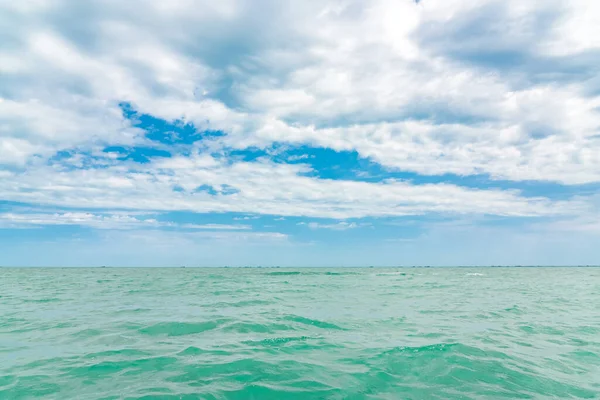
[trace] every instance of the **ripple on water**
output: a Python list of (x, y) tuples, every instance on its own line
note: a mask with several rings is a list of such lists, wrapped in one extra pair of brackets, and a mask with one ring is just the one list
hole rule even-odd
[(156, 336), (162, 335), (169, 336), (180, 336), (198, 334), (215, 329), (224, 324), (228, 320), (222, 319), (218, 320), (206, 321), (192, 323), (190, 322), (162, 322), (140, 328), (138, 332), (145, 335)]
[(305, 325), (308, 325), (323, 329), (343, 330), (345, 329), (335, 324), (318, 320), (295, 315), (289, 315), (282, 318), (285, 320)]

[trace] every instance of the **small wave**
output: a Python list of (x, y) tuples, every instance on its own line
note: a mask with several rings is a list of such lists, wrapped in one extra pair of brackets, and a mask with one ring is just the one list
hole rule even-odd
[[(20, 376), (16, 379), (17, 384), (12, 386), (8, 386), (6, 390), (0, 390), (0, 398), (3, 399), (38, 398), (46, 398), (49, 396), (53, 396), (52, 398), (59, 398), (54, 396), (61, 390), (61, 386), (55, 383), (47, 382), (52, 378), (47, 375), (30, 375), (28, 376)], [(27, 388), (26, 393), (23, 392), (23, 388)]]
[(208, 307), (220, 308), (227, 307), (235, 307), (233, 308), (243, 307), (258, 306), (272, 304), (272, 301), (262, 300), (243, 300), (245, 301), (233, 302), (234, 303), (226, 302), (222, 302), (210, 304), (205, 305)]
[(138, 313), (147, 312), (151, 311), (151, 309), (145, 308), (131, 308), (129, 309), (123, 309), (116, 311), (115, 310), (115, 314), (121, 314)]
[(148, 326), (138, 329), (138, 332), (144, 334), (152, 336), (162, 335), (171, 336), (180, 336), (196, 334), (215, 329), (223, 324), (224, 320), (216, 320), (214, 321), (206, 321), (194, 323), (180, 322), (163, 322)]
[(197, 346), (190, 346), (176, 354), (179, 356), (196, 356), (208, 354), (219, 355), (224, 355), (222, 356), (230, 355), (231, 353), (227, 351), (221, 350), (208, 350), (196, 347)]
[(379, 273), (375, 275), (377, 276), (405, 276), (408, 274), (404, 272), (394, 272), (392, 273)]
[(275, 271), (266, 273), (265, 275), (274, 276), (297, 276), (295, 275), (311, 276), (315, 275), (320, 276), (342, 276), (357, 275), (361, 274), (357, 272), (343, 271), (345, 272), (337, 271), (324, 271), (326, 272), (311, 270), (306, 271)]
[(59, 302), (60, 300), (59, 298), (53, 297), (55, 298), (36, 299), (27, 299), (23, 300), (24, 302), (29, 303), (44, 303)]
[(100, 352), (90, 353), (83, 356), (84, 359), (93, 359), (113, 357), (146, 357), (150, 355), (147, 352), (135, 349), (129, 349), (125, 349), (115, 350), (109, 350)]
[(266, 324), (253, 323), (241, 322), (237, 322), (224, 326), (221, 330), (225, 332), (248, 333), (273, 333), (279, 331), (292, 330), (293, 328), (291, 326), (283, 324), (276, 324), (272, 323)]
[(73, 368), (68, 368), (68, 375), (86, 377), (94, 376), (96, 378), (104, 376), (108, 376), (122, 372), (122, 371), (131, 369), (141, 371), (159, 371), (172, 364), (177, 363), (178, 359), (174, 357), (169, 357), (162, 356), (158, 357), (144, 358), (114, 361), (102, 361), (95, 364)]
[(307, 392), (305, 388), (301, 387), (289, 387), (254, 383), (245, 386), (240, 389), (223, 391), (218, 398), (247, 399), (299, 399), (314, 398), (318, 399), (333, 398), (339, 398), (334, 395), (338, 395), (343, 391), (338, 388), (326, 388), (320, 389), (314, 388), (308, 393), (312, 393), (312, 396), (307, 396)]
[(242, 343), (249, 345), (274, 346), (279, 346), (284, 345), (291, 342), (305, 341), (311, 339), (311, 337), (305, 336), (298, 336), (294, 337), (283, 337), (269, 338), (258, 341), (246, 341)]
[(523, 314), (523, 310), (518, 307), (518, 305), (513, 305), (515, 306), (509, 307), (504, 309), (505, 312), (508, 312), (518, 314)]
[(353, 272), (333, 272), (330, 271), (323, 273), (323, 275), (336, 276), (347, 276), (356, 275), (360, 275), (359, 273)]
[(302, 324), (309, 325), (324, 329), (345, 330), (341, 327), (332, 323), (321, 321), (294, 315), (284, 317), (285, 320)]
[(87, 338), (99, 336), (101, 336), (106, 332), (97, 329), (87, 328), (79, 331), (73, 334), (74, 337), (81, 338)]
[(555, 328), (551, 326), (535, 325), (520, 325), (519, 328), (522, 331), (529, 334), (541, 334), (557, 336), (564, 336), (565, 332), (561, 330)]
[(265, 274), (267, 275), (272, 276), (282, 276), (301, 275), (302, 273), (303, 272), (295, 271), (279, 271), (275, 272), (271, 272)]
[(12, 385), (18, 381), (18, 377), (17, 376), (13, 376), (7, 375), (9, 376), (0, 376), (0, 388)]
[(485, 274), (481, 273), (467, 273), (466, 276), (485, 276)]
[(402, 353), (442, 353), (450, 351), (458, 346), (463, 346), (457, 343), (437, 343), (439, 344), (434, 344), (422, 346), (417, 346), (413, 347), (409, 346), (402, 346), (393, 348), (382, 353), (384, 355)]

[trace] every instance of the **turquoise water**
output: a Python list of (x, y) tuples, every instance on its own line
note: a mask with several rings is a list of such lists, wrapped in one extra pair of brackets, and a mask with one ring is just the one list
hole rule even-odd
[(0, 399), (103, 399), (403, 399), (600, 398), (600, 268), (304, 269), (4, 269), (0, 269)]

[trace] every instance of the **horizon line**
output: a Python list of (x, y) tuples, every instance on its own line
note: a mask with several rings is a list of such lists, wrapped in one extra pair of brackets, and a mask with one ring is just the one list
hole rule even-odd
[(185, 265), (177, 266), (170, 265), (160, 266), (123, 266), (111, 265), (73, 266), (47, 265), (43, 266), (39, 265), (23, 266), (25, 265), (18, 266), (0, 265), (0, 268), (8, 269), (13, 268), (96, 268), (100, 269), (107, 268), (176, 268), (183, 269), (187, 268), (206, 269), (210, 268), (213, 269), (217, 268), (226, 269), (253, 269), (251, 268), (280, 269), (313, 268), (355, 268), (359, 269), (382, 268), (599, 268), (600, 264), (572, 265), (502, 265), (497, 265), (394, 265), (388, 266), (382, 265), (346, 266), (278, 266), (276, 265), (272, 266), (250, 265), (246, 266), (230, 265), (208, 266), (189, 266)]

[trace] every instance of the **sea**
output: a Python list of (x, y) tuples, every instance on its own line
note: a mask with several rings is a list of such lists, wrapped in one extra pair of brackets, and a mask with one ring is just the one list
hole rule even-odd
[(551, 399), (600, 398), (600, 268), (489, 267), (485, 268), (5, 268), (0, 268), (0, 399), (462, 399)]

